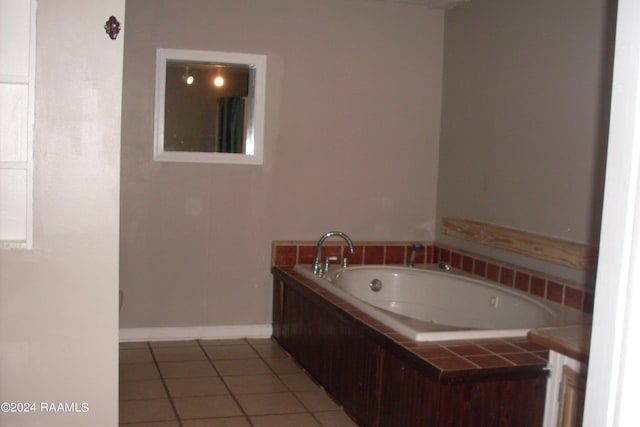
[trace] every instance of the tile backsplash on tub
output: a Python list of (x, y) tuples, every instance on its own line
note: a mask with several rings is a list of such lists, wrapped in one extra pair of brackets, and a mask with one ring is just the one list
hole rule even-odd
[[(431, 242), (421, 242), (426, 248), (417, 252), (415, 261), (416, 265), (446, 262), (453, 268), (484, 279), (528, 293), (591, 314), (593, 310), (594, 295), (593, 290), (582, 285), (502, 262)], [(339, 259), (346, 255), (351, 265), (374, 264), (406, 265), (411, 252), (410, 245), (415, 242), (393, 242), (355, 242), (355, 254), (348, 254), (347, 246), (340, 242), (324, 242), (322, 249), (322, 257), (335, 256)], [(316, 242), (306, 241), (273, 241), (272, 246), (272, 266), (289, 267), (299, 264), (311, 264), (315, 255)]]
[[(348, 253), (347, 246), (340, 242), (325, 242), (322, 247), (322, 257), (335, 256), (340, 259), (346, 255), (351, 265), (374, 264), (383, 264), (398, 265), (407, 264), (411, 251), (410, 245), (415, 242), (357, 242), (353, 245), (356, 252), (352, 255)], [(284, 267), (299, 264), (311, 264), (315, 256), (316, 242), (308, 242), (274, 241), (272, 245), (272, 265)], [(426, 248), (416, 253), (415, 264), (433, 264), (434, 245), (430, 243), (423, 243)]]

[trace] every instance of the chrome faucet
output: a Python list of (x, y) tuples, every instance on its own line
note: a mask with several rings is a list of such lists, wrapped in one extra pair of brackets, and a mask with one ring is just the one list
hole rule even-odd
[[(345, 233), (338, 231), (329, 231), (320, 238), (317, 243), (315, 256), (312, 267), (314, 274), (322, 276), (328, 269), (328, 262), (326, 266), (323, 266), (321, 259), (321, 250), (323, 242), (327, 239), (334, 236), (340, 237), (346, 241), (348, 245), (350, 255), (355, 253), (354, 246), (352, 240)], [(343, 256), (342, 265), (347, 268), (348, 262), (347, 256)]]
[(412, 268), (415, 266), (415, 262), (416, 254), (418, 250), (424, 250), (425, 246), (421, 244), (417, 243), (414, 243), (410, 245), (411, 251), (409, 260), (407, 264), (407, 266)]

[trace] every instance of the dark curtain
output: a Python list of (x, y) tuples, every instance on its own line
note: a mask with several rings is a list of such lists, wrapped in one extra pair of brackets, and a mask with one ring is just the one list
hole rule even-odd
[(243, 153), (244, 133), (244, 122), (245, 100), (240, 97), (235, 96), (233, 97), (218, 98), (218, 152), (229, 153)]

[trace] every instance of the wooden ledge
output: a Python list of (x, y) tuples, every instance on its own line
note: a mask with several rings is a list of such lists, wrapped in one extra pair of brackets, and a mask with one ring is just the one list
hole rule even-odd
[(475, 221), (457, 218), (442, 218), (442, 230), (445, 235), (479, 244), (509, 251), (522, 255), (581, 270), (595, 270), (597, 261), (597, 248), (586, 245), (509, 228)]

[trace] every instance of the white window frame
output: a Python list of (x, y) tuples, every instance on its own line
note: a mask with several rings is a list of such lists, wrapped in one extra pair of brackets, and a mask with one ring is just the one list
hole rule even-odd
[[(25, 204), (25, 224), (24, 237), (18, 240), (3, 240), (0, 236), (0, 249), (33, 249), (33, 178), (34, 168), (33, 164), (34, 142), (35, 102), (35, 80), (36, 22), (37, 0), (28, 0), (30, 5), (28, 21), (23, 24), (29, 26), (29, 34), (28, 75), (22, 75), (0, 74), (0, 82), (4, 84), (27, 86), (27, 118), (26, 141), (26, 158), (22, 161), (0, 161), (0, 170), (25, 170), (26, 187)], [(10, 0), (2, 6), (13, 5), (15, 0)]]
[[(181, 162), (214, 163), (246, 165), (263, 165), (266, 77), (267, 55), (224, 52), (156, 48), (156, 80), (154, 126), (154, 160), (164, 162)], [(164, 121), (166, 77), (166, 65), (168, 60), (188, 60), (200, 62), (219, 63), (247, 66), (252, 70), (252, 78), (249, 99), (247, 133), (245, 145), (247, 151), (242, 154), (201, 152), (187, 152), (165, 151), (164, 146)]]

